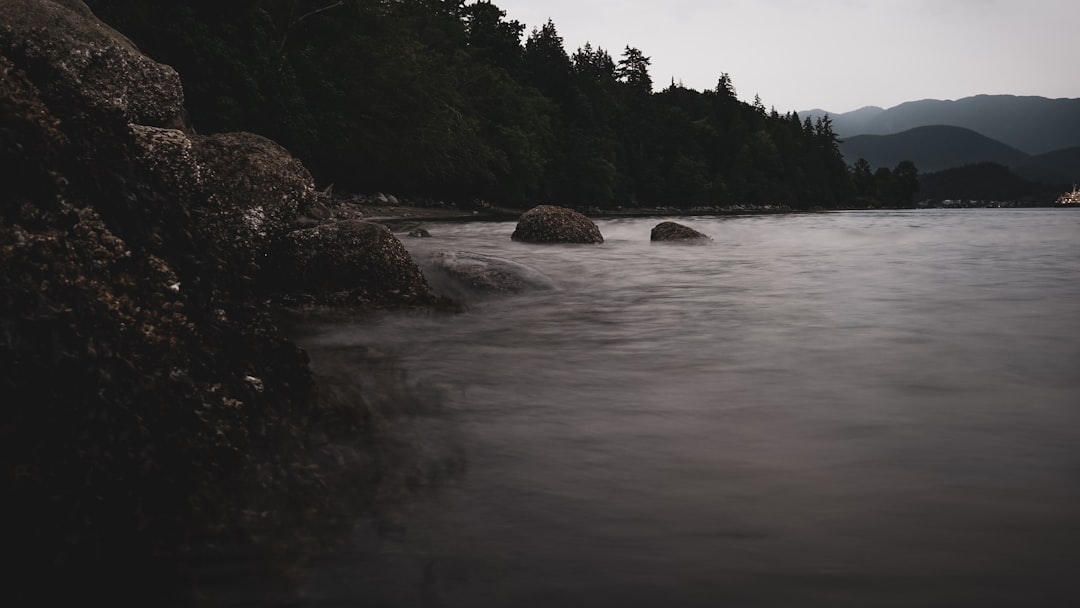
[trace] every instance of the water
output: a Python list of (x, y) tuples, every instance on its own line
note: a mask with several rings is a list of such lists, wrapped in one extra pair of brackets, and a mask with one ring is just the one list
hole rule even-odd
[(342, 349), (374, 349), (398, 361), (405, 387), (438, 402), (401, 423), (402, 440), (432, 460), (458, 463), (432, 489), (403, 500), (391, 532), (361, 521), (350, 550), (312, 565), (287, 605), (336, 606), (1073, 606), (1080, 602), (1080, 283), (1080, 212), (1069, 210), (982, 210), (964, 211), (868, 212), (681, 220), (715, 239), (702, 247), (649, 243), (654, 219), (600, 220), (603, 246), (538, 246), (511, 242), (512, 223), (432, 224), (433, 239), (405, 239), (415, 256), (442, 249), (472, 251), (513, 259), (543, 271), (560, 287), (559, 291), (472, 300), (466, 313), (450, 317), (391, 313), (356, 324), (313, 327), (304, 342), (316, 365), (328, 365)]

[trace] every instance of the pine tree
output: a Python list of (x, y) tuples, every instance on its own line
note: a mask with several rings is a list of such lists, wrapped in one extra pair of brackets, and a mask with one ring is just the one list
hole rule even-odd
[(647, 94), (652, 92), (653, 84), (648, 71), (651, 61), (638, 49), (627, 46), (617, 66), (616, 73), (618, 79), (631, 87), (634, 91)]

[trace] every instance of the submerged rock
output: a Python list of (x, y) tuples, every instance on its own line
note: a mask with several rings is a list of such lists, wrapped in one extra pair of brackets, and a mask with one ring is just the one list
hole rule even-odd
[(669, 221), (665, 221), (654, 227), (651, 232), (651, 241), (700, 241), (711, 240), (708, 236), (684, 225)]
[(431, 254), (422, 263), (425, 274), (436, 292), (455, 299), (468, 300), (474, 294), (510, 294), (536, 290), (551, 290), (556, 288), (552, 280), (536, 269), (512, 260), (471, 252), (438, 251)]
[(533, 208), (522, 215), (512, 236), (512, 240), (534, 243), (565, 243), (596, 244), (603, 243), (603, 238), (597, 226), (585, 216), (573, 210), (556, 206), (542, 205)]

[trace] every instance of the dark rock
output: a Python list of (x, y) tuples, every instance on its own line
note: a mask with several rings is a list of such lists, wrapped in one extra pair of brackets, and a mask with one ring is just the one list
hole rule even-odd
[(520, 293), (526, 291), (555, 289), (555, 284), (546, 275), (532, 267), (507, 259), (470, 252), (439, 251), (431, 254), (422, 263), (425, 274), (436, 293), (459, 300), (467, 300), (476, 294)]
[(603, 238), (597, 226), (585, 216), (570, 209), (548, 205), (542, 205), (533, 208), (522, 215), (512, 236), (513, 240), (535, 243), (567, 243), (596, 244), (603, 243)]
[(651, 232), (651, 241), (702, 241), (711, 239), (708, 236), (689, 227), (670, 221), (665, 221), (654, 227)]
[(275, 257), (275, 273), (281, 282), (279, 288), (284, 291), (316, 294), (322, 303), (424, 303), (432, 300), (427, 282), (401, 242), (383, 225), (357, 220), (347, 220), (290, 232)]
[[(67, 145), (67, 137), (60, 129), (60, 121), (50, 114), (37, 89), (7, 58), (0, 55), (0, 147), (0, 166), (4, 167), (5, 177), (3, 186), (4, 194), (0, 199), (12, 206), (0, 210), (2, 215), (19, 214), (22, 208), (40, 214), (45, 213), (57, 191), (59, 176), (56, 171), (59, 164), (60, 153)], [(21, 217), (24, 222), (32, 218)]]
[(258, 265), (270, 251), (272, 246), (292, 230), (302, 208), (310, 208), (315, 200), (314, 182), (306, 168), (286, 150), (269, 139), (250, 133), (227, 133), (193, 137), (191, 143), (198, 170), (197, 178), (205, 195), (197, 216), (202, 229), (226, 252), (247, 263)]
[[(155, 555), (173, 556), (196, 536), (233, 535), (286, 518), (270, 506), (294, 489), (311, 512), (330, 508), (318, 480), (271, 464), (279, 458), (305, 467), (312, 378), (303, 352), (282, 338), (269, 316), (238, 296), (231, 283), (206, 270), (216, 264), (209, 252), (196, 241), (183, 198), (161, 186), (171, 178), (152, 174), (153, 158), (166, 159), (166, 149), (183, 149), (183, 140), (164, 135), (155, 158), (142, 155), (126, 125), (107, 123), (71, 126), (54, 115), (22, 69), (0, 55), (0, 162), (8, 169), (0, 197), (0, 391), (5, 405), (0, 412), (0, 489), (5, 500), (0, 535), (19, 563), (8, 565), (9, 592), (16, 604), (55, 605), (53, 595), (95, 584), (91, 595), (136, 592)], [(271, 513), (256, 522), (249, 513)]]
[(140, 172), (154, 177), (157, 186), (163, 191), (171, 194), (184, 204), (198, 205), (207, 198), (206, 188), (203, 181), (202, 172), (193, 149), (192, 142), (184, 132), (179, 130), (132, 124), (129, 127), (135, 143), (134, 158)]
[(307, 216), (313, 220), (320, 222), (329, 220), (333, 217), (333, 213), (327, 204), (322, 200), (315, 200), (308, 208), (304, 210)]
[(53, 596), (76, 592), (116, 600), (154, 583), (148, 572), (164, 575), (194, 543), (277, 542), (273, 535), (302, 521), (332, 522), (338, 513), (351, 521), (357, 509), (326, 487), (346, 488), (340, 466), (319, 458), (320, 446), (353, 443), (364, 426), (353, 407), (315, 389), (306, 354), (283, 337), (260, 297), (235, 280), (248, 267), (286, 248), (292, 257), (288, 279), (298, 288), (346, 289), (361, 296), (348, 302), (411, 303), (430, 299), (425, 281), (399, 242), (384, 227), (346, 223), (289, 234), (301, 209), (311, 209), (312, 178), (300, 163), (274, 142), (247, 133), (199, 137), (180, 131), (182, 94), (176, 72), (143, 56), (122, 36), (102, 24), (77, 0), (0, 0), (0, 228), (0, 494), (5, 498), (0, 537), (17, 563), (7, 565), (6, 592), (15, 605), (65, 605)]
[[(32, 80), (50, 106), (67, 110), (78, 109), (89, 116), (120, 115), (126, 122), (155, 126), (178, 127), (182, 125), (183, 95), (180, 78), (172, 68), (147, 58), (125, 37), (95, 18), (88, 7), (79, 0), (50, 1), (46, 0), (0, 0), (0, 14), (4, 15), (0, 29), (0, 53), (8, 57), (32, 74)], [(74, 112), (70, 115), (65, 113), (57, 117), (64, 121), (85, 119)]]
[(431, 235), (429, 231), (423, 228), (416, 228), (409, 233), (409, 237), (420, 238), (431, 238)]

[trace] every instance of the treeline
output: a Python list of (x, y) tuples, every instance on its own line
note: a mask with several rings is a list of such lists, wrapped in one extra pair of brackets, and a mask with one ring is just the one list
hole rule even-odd
[(855, 202), (861, 206), (878, 207), (904, 207), (911, 204), (915, 193), (921, 190), (920, 176), (916, 167), (911, 161), (901, 161), (893, 170), (882, 166), (874, 171), (868, 161), (860, 157), (850, 168), (855, 195)]
[(1064, 191), (1065, 186), (1055, 186), (1026, 180), (1016, 174), (1009, 168), (1000, 164), (987, 162), (973, 164), (923, 175), (920, 179), (920, 196), (937, 201), (944, 200), (1009, 201), (1035, 205), (1044, 204), (1048, 205)]
[(530, 32), (489, 1), (466, 5), (463, 0), (248, 0), (148, 3), (141, 0), (87, 0), (98, 16), (130, 37), (147, 54), (176, 68), (184, 80), (191, 123), (203, 132), (249, 130), (276, 139), (304, 160), (320, 183), (358, 192), (391, 191), (412, 196), (464, 200), (480, 198), (511, 205), (545, 202), (579, 206), (690, 206), (735, 203), (779, 203), (797, 208), (846, 206), (858, 196), (875, 199), (879, 194), (864, 192), (838, 150), (838, 140), (827, 117), (815, 122), (738, 100), (731, 78), (720, 73), (714, 90), (696, 91), (675, 82), (655, 93), (647, 57), (639, 48), (627, 47), (617, 56), (588, 45), (569, 54), (552, 22)]

